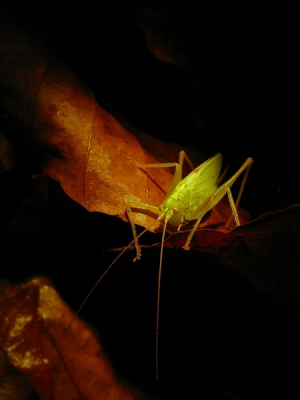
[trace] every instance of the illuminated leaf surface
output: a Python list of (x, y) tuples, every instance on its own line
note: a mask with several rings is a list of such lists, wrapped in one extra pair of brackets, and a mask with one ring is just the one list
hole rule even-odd
[[(142, 163), (149, 163), (169, 161), (178, 161), (178, 153), (182, 149), (179, 145), (165, 143), (135, 129), (123, 120), (123, 125), (113, 116), (97, 104), (93, 93), (80, 82), (66, 65), (53, 55), (50, 49), (29, 26), (31, 18), (22, 14), (22, 7), (18, 6), (12, 10), (2, 22), (0, 78), (4, 94), (1, 97), (1, 106), (10, 117), (16, 119), (16, 125), (26, 133), (26, 147), (37, 155), (46, 174), (60, 183), (63, 189), (71, 198), (91, 211), (96, 211), (120, 217), (125, 220), (126, 202), (135, 200), (153, 204), (161, 204), (173, 176), (168, 169), (152, 169), (146, 173), (135, 166), (132, 160)], [(137, 224), (145, 226), (150, 222), (144, 213), (135, 216)], [(19, 142), (25, 141), (23, 136)]]
[(1, 347), (7, 354), (10, 364), (24, 374), (42, 399), (65, 400), (81, 398), (90, 399), (142, 399), (144, 396), (120, 384), (117, 380), (102, 348), (98, 340), (87, 325), (76, 319), (69, 329), (65, 334), (65, 326), (73, 319), (73, 314), (63, 302), (49, 281), (42, 278), (37, 278), (17, 288), (6, 282), (1, 282), (1, 294), (0, 303), (1, 313), (0, 326)]

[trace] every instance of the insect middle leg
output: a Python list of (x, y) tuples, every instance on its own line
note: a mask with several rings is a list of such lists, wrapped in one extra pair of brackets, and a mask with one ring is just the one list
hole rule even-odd
[[(237, 211), (237, 206), (240, 200), (247, 178), (249, 174), (250, 168), (253, 162), (253, 158), (249, 157), (247, 159), (237, 172), (216, 190), (216, 191), (211, 197), (203, 208), (200, 209), (197, 218), (197, 220), (189, 234), (183, 249), (188, 250), (190, 249), (190, 243), (195, 232), (202, 219), (206, 212), (210, 210), (227, 194), (232, 211), (234, 218), (238, 227), (240, 224)], [(245, 170), (244, 177), (240, 188), (236, 203), (234, 202), (232, 194), (230, 188), (236, 180)], [(231, 218), (230, 218), (226, 225), (226, 226), (230, 223)]]

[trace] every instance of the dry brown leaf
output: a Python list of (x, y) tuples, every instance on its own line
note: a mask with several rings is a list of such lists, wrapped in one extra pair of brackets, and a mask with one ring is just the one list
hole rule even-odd
[[(237, 227), (230, 232), (226, 233), (217, 230), (205, 229), (198, 229), (193, 236), (191, 243), (191, 248), (204, 252), (215, 254), (218, 259), (236, 269), (243, 275), (247, 277), (251, 282), (263, 292), (280, 291), (280, 285), (285, 286), (287, 282), (291, 281), (296, 282), (295, 278), (288, 277), (297, 271), (299, 260), (298, 248), (300, 237), (299, 232), (300, 210), (300, 206), (297, 204), (284, 209), (264, 214), (247, 224)], [(165, 247), (176, 248), (180, 248), (185, 244), (189, 231), (184, 232), (177, 232), (171, 235), (165, 242)]]
[[(12, 12), (8, 13), (1, 26), (2, 32), (0, 47), (0, 83), (3, 94), (0, 99), (1, 106), (26, 137), (20, 138), (25, 142), (31, 144), (42, 164), (45, 173), (60, 183), (63, 189), (71, 198), (91, 211), (96, 211), (120, 217), (126, 221), (126, 201), (138, 201), (157, 205), (161, 204), (172, 178), (172, 171), (165, 169), (152, 169), (146, 172), (136, 167), (132, 160), (142, 163), (167, 162), (177, 161), (181, 146), (162, 142), (132, 128), (127, 128), (114, 117), (97, 104), (92, 92), (77, 79), (67, 66), (54, 56), (48, 46), (32, 28), (32, 22), (20, 4)], [(135, 222), (143, 227), (149, 225), (149, 219), (144, 213), (134, 214)]]
[(65, 333), (66, 324), (71, 321), (74, 315), (56, 292), (50, 281), (43, 278), (36, 278), (16, 288), (7, 282), (2, 282), (0, 288), (1, 292), (0, 303), (0, 345), (8, 357), (9, 363), (25, 375), (42, 399), (62, 400), (87, 399), (127, 400), (144, 399), (144, 395), (123, 385), (117, 380), (105, 354), (95, 335), (85, 323), (76, 318), (67, 332)]

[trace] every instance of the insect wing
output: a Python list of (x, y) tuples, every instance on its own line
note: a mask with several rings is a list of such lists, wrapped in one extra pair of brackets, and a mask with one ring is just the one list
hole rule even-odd
[(221, 153), (217, 153), (217, 154), (204, 162), (200, 165), (181, 181), (176, 188), (173, 193), (177, 192), (179, 198), (180, 194), (189, 191), (190, 193), (190, 198), (194, 199), (198, 197), (205, 199), (209, 198), (215, 191), (217, 187), (217, 182), (221, 171), (222, 163), (222, 157)]

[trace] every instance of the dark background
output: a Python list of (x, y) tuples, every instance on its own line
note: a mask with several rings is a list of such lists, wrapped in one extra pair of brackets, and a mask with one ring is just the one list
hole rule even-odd
[[(54, 50), (66, 61), (81, 80), (94, 91), (97, 101), (107, 109), (123, 114), (133, 125), (156, 137), (199, 149), (207, 158), (220, 151), (224, 154), (224, 165), (229, 164), (232, 174), (249, 155), (254, 161), (241, 205), (255, 218), (264, 213), (285, 208), (299, 201), (299, 95), (297, 55), (297, 32), (293, 17), (294, 11), (242, 7), (233, 9), (195, 5), (191, 2), (151, 2), (151, 6), (141, 2), (118, 2), (73, 4), (69, 10), (63, 1), (40, 4), (31, 0), (28, 4), (28, 13), (33, 19), (38, 35), (45, 36)], [(254, 287), (224, 264), (220, 264), (210, 255), (166, 249), (164, 253), (160, 343), (160, 382), (155, 383), (155, 326), (158, 250), (144, 250), (142, 262), (132, 263), (133, 254), (128, 254), (111, 270), (82, 311), (81, 316), (96, 326), (118, 374), (156, 398), (167, 399), (251, 399), (255, 398), (294, 399), (299, 397), (298, 372), (299, 353), (296, 322), (277, 312)], [(18, 213), (32, 175), (40, 172), (40, 165), (29, 155), (17, 149), (19, 164), (1, 177), (2, 194), (2, 277), (18, 283), (36, 274), (49, 276), (68, 303), (76, 310), (97, 278), (115, 256), (104, 249), (129, 242), (132, 236), (128, 225), (114, 218), (87, 212), (68, 198), (55, 182), (49, 182), (49, 204), (25, 206)], [(147, 48), (144, 34), (134, 18), (135, 12), (145, 5), (151, 12), (150, 22), (156, 27), (162, 25), (178, 45), (177, 52), (185, 57), (185, 69), (159, 61)], [(149, 234), (143, 242), (160, 241)], [(160, 10), (164, 4), (163, 22)]]

